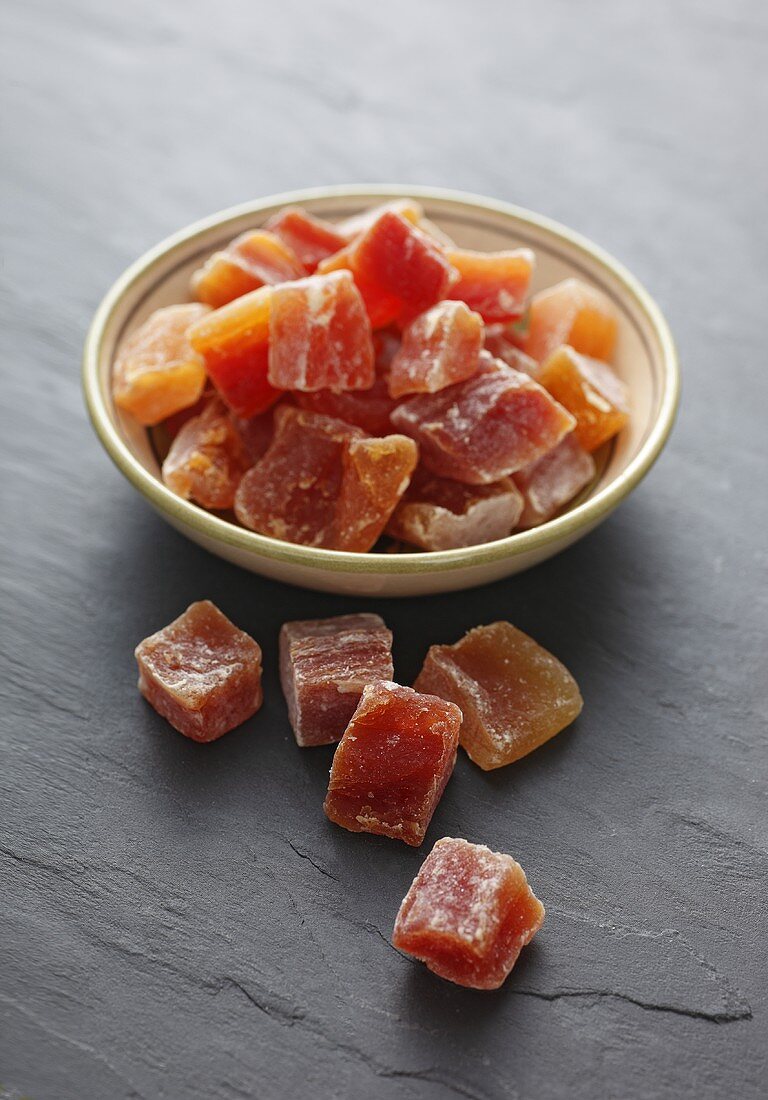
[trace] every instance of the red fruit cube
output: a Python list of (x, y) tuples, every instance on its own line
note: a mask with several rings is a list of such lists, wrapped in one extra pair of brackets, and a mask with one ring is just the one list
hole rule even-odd
[(413, 199), (406, 198), (375, 205), (357, 215), (352, 216), (337, 224), (335, 228), (346, 241), (350, 242), (369, 230), (372, 225), (385, 213), (394, 212), (412, 224), (417, 226), (423, 217), (423, 207)]
[(378, 376), (371, 388), (361, 391), (333, 392), (329, 390), (321, 390), (315, 393), (296, 393), (296, 400), (299, 406), (343, 421), (358, 427), (371, 436), (385, 436), (393, 431), (390, 416), (399, 402), (389, 396), (388, 382), (386, 376)]
[(591, 455), (581, 447), (574, 432), (564, 438), (560, 444), (535, 462), (515, 473), (514, 480), (524, 499), (524, 506), (517, 525), (523, 528), (537, 526), (551, 518), (592, 480), (595, 474), (595, 462)]
[(523, 946), (527, 945), (544, 922), (545, 909), (531, 890), (522, 867), (510, 856), (462, 839), (444, 838), (437, 842), (420, 869), (401, 905), (396, 919), (392, 942), (395, 947), (424, 962), (431, 971), (443, 978), (469, 988), (491, 990), (501, 986), (513, 968)]
[(299, 278), (306, 274), (306, 270), (290, 247), (274, 234), (263, 230), (246, 232), (235, 239), (223, 250), (215, 253), (192, 275), (192, 290), (199, 300), (217, 308), (264, 285), (272, 285), (288, 280)]
[(308, 273), (313, 273), (320, 261), (337, 252), (345, 246), (346, 239), (333, 224), (315, 217), (300, 207), (287, 207), (269, 219), (265, 228), (278, 237), (291, 249)]
[(228, 509), (232, 507), (236, 489), (243, 474), (251, 463), (241, 438), (221, 402), (213, 398), (201, 413), (184, 424), (173, 441), (162, 466), (162, 476), (164, 483), (183, 499), (193, 500), (204, 507), (214, 509)]
[(524, 350), (537, 361), (543, 361), (561, 345), (567, 344), (583, 355), (606, 361), (612, 358), (617, 334), (617, 311), (607, 295), (576, 278), (570, 278), (534, 295), (531, 302), (528, 332)]
[(365, 687), (359, 704), (339, 744), (334, 757), (324, 809), (330, 820), (353, 832), (365, 831), (399, 839), (412, 846), (421, 844), (432, 816), (454, 767), (461, 716), (459, 708), (442, 700), (387, 681), (382, 681)]
[(507, 321), (519, 317), (524, 311), (534, 264), (534, 253), (526, 247), (515, 250), (488, 253), (454, 249), (448, 251), (448, 258), (459, 274), (459, 280), (450, 290), (448, 297), (466, 302), (469, 307), (481, 314), (487, 323)]
[(139, 689), (154, 709), (182, 734), (198, 742), (213, 741), (251, 717), (262, 705), (261, 670), (261, 648), (251, 637), (239, 629), (209, 600), (195, 602), (177, 619), (139, 644), (135, 652), (139, 668)]
[(392, 398), (414, 393), (432, 393), (471, 377), (477, 370), (484, 337), (484, 328), (481, 316), (469, 310), (463, 302), (443, 300), (415, 319), (405, 330), (400, 348), (393, 357), (389, 377), (389, 390)]

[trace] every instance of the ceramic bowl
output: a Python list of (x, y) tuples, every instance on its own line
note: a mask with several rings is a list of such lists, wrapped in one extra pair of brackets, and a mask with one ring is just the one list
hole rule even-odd
[[(171, 525), (208, 550), (251, 571), (295, 585), (344, 594), (394, 596), (427, 594), (477, 586), (526, 569), (565, 549), (604, 520), (644, 477), (664, 446), (675, 417), (679, 388), (676, 354), (667, 323), (651, 297), (627, 270), (592, 242), (546, 218), (505, 203), (464, 193), (408, 186), (345, 186), (279, 194), (216, 214), (177, 233), (146, 253), (119, 278), (98, 307), (85, 343), (83, 377), (86, 400), (94, 428), (111, 458), (132, 484)], [(563, 513), (541, 526), (492, 543), (449, 551), (357, 554), (291, 545), (247, 530), (174, 495), (161, 481), (159, 464), (150, 433), (114, 406), (109, 379), (115, 352), (121, 341), (157, 307), (188, 300), (189, 275), (202, 259), (246, 229), (259, 226), (284, 205), (300, 204), (321, 218), (342, 219), (380, 201), (406, 196), (418, 198), (429, 217), (462, 246), (485, 251), (528, 244), (538, 256), (533, 291), (575, 274), (604, 291), (615, 304), (620, 321), (615, 366), (631, 392), (631, 417), (628, 427), (600, 452), (596, 479)]]

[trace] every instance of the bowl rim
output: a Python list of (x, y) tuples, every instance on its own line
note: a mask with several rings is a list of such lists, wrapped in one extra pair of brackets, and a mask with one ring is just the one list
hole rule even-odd
[[(170, 235), (142, 255), (118, 277), (99, 304), (85, 338), (82, 366), (82, 382), (87, 410), (97, 435), (114, 464), (153, 506), (177, 525), (190, 527), (208, 539), (276, 561), (298, 565), (323, 572), (352, 572), (396, 576), (474, 567), (536, 551), (553, 541), (571, 541), (578, 530), (592, 528), (621, 502), (645, 476), (659, 457), (674, 424), (680, 398), (680, 373), (675, 343), (661, 309), (640, 282), (613, 256), (587, 238), (552, 219), (507, 202), (459, 190), (403, 184), (356, 184), (325, 186), (279, 193), (223, 209)], [(113, 425), (107, 399), (101, 387), (99, 367), (103, 346), (114, 316), (125, 295), (175, 251), (219, 225), (281, 205), (298, 205), (323, 198), (391, 199), (410, 198), (445, 201), (514, 218), (565, 240), (616, 279), (652, 328), (661, 352), (662, 383), (658, 413), (635, 456), (613, 480), (591, 497), (544, 524), (489, 543), (449, 550), (396, 553), (355, 553), (292, 544), (250, 531), (177, 496), (140, 463)]]

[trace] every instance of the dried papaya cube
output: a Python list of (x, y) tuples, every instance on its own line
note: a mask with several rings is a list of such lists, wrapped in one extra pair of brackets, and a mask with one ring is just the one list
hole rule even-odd
[(379, 680), (391, 680), (393, 673), (391, 649), (393, 637), (381, 617), (373, 614), (352, 614), (321, 620), (286, 622), (280, 631), (280, 677), (296, 742), (302, 747), (327, 744), (339, 741), (357, 707), (365, 686)]
[(371, 436), (383, 436), (392, 432), (390, 415), (399, 402), (389, 396), (388, 382), (386, 376), (378, 376), (371, 388), (363, 391), (349, 391), (336, 393), (329, 390), (321, 390), (314, 393), (298, 393), (294, 396), (300, 406), (328, 416), (336, 418), (358, 427)]
[(523, 497), (524, 506), (517, 522), (522, 529), (539, 525), (551, 518), (592, 480), (595, 474), (595, 463), (590, 453), (584, 450), (573, 433), (564, 438), (560, 444), (534, 463), (517, 472), (514, 476), (514, 480)]
[(371, 388), (375, 379), (374, 358), (370, 324), (363, 301), (351, 275), (347, 270), (324, 275), (318, 275), (274, 287), (271, 292), (270, 337), (268, 381), (276, 388), (312, 392), (322, 389), (350, 390)]
[(369, 230), (374, 223), (385, 213), (394, 212), (415, 226), (423, 219), (424, 212), (421, 204), (412, 199), (405, 198), (375, 205), (357, 215), (352, 216), (338, 223), (335, 227), (338, 233), (344, 238), (346, 242), (350, 242)]
[(205, 388), (202, 395), (196, 403), (173, 414), (162, 421), (160, 426), (167, 439), (171, 441), (176, 437), (181, 429), (188, 421), (201, 414), (215, 395), (215, 391), (211, 388)]
[(564, 346), (552, 353), (541, 365), (537, 373), (537, 380), (576, 420), (574, 435), (585, 450), (593, 451), (623, 428), (628, 419), (629, 398), (627, 388), (607, 363), (577, 353), (572, 347)]
[(486, 485), (472, 486), (432, 475), (420, 468), (387, 525), (387, 534), (430, 551), (446, 550), (489, 542), (508, 536), (518, 522), (523, 506), (523, 497), (513, 481), (507, 478)]
[(415, 393), (432, 393), (470, 377), (478, 370), (478, 357), (483, 346), (484, 328), (481, 316), (471, 311), (463, 302), (443, 300), (418, 317), (404, 330), (401, 346), (392, 359), (389, 377), (389, 390), (392, 397)]
[(528, 332), (524, 347), (528, 355), (541, 362), (554, 352), (560, 345), (569, 344), (579, 353), (601, 360), (610, 360), (613, 354), (617, 333), (617, 316), (615, 307), (604, 293), (576, 278), (570, 278), (534, 295), (531, 301)]
[(541, 745), (575, 720), (582, 708), (582, 699), (575, 681), (566, 668), (550, 653), (508, 622), (496, 622), (470, 631), (454, 645), (435, 645), (430, 648), (415, 685), (417, 690), (432, 692), (459, 705), (463, 714), (460, 742), (472, 760), (485, 770), (495, 769), (515, 761)]
[(307, 272), (313, 273), (319, 262), (343, 248), (347, 242), (346, 237), (341, 234), (333, 224), (313, 216), (301, 207), (287, 207), (269, 219), (265, 226), (266, 230), (280, 238), (294, 253)]
[(519, 317), (524, 311), (534, 265), (534, 253), (528, 247), (514, 250), (491, 252), (480, 252), (456, 249), (448, 250), (448, 259), (459, 274), (459, 281), (450, 289), (449, 298), (465, 301), (469, 307), (481, 314), (486, 323), (507, 321)]
[(129, 412), (143, 425), (154, 425), (197, 402), (202, 395), (206, 380), (204, 361), (190, 342), (189, 332), (194, 323), (209, 313), (208, 306), (193, 303), (166, 307), (157, 310), (125, 340), (118, 353), (113, 368), (113, 394), (116, 405)]
[[(391, 325), (397, 318), (401, 310), (401, 302), (395, 295), (386, 293), (380, 286), (359, 273), (354, 273), (355, 282), (363, 300), (371, 325), (374, 330)], [(339, 271), (352, 269), (351, 253), (353, 247), (349, 245), (337, 253), (318, 264), (317, 274), (328, 274)]]
[(416, 396), (402, 402), (392, 413), (392, 425), (417, 440), (424, 466), (439, 476), (472, 484), (485, 484), (497, 481), (535, 460), (556, 445), (574, 427), (574, 419), (540, 386), (526, 375), (515, 371), (496, 360), (481, 355), (480, 369), (472, 378), (433, 394)]
[(237, 416), (249, 418), (267, 410), (282, 393), (270, 384), (267, 377), (268, 367), (271, 287), (263, 287), (242, 296), (209, 314), (190, 329), (189, 336), (193, 348), (203, 356), (207, 373), (223, 400)]
[(139, 644), (135, 651), (139, 669), (139, 689), (150, 704), (177, 730), (193, 740), (203, 742), (213, 741), (251, 717), (262, 705), (261, 668), (261, 648), (249, 635), (238, 629), (211, 601), (204, 600), (192, 604), (180, 617)]
[(164, 483), (183, 499), (193, 500), (204, 507), (214, 509), (227, 509), (232, 507), (235, 491), (243, 474), (250, 464), (246, 450), (240, 437), (221, 402), (213, 398), (200, 415), (186, 422), (174, 439), (162, 466), (162, 475)]
[(420, 869), (402, 903), (396, 919), (392, 942), (395, 947), (424, 962), (431, 971), (443, 978), (469, 988), (489, 990), (499, 988), (511, 972), (523, 947), (529, 943), (542, 924), (545, 916), (544, 907), (531, 890), (522, 867), (510, 856), (462, 839), (444, 838), (437, 842)]
[(393, 511), (407, 488), (418, 461), (418, 448), (412, 439), (402, 435), (393, 434), (380, 438), (351, 439), (346, 445), (343, 456), (344, 473), (337, 509), (335, 536), (335, 546), (340, 549), (363, 552), (371, 549), (382, 533)]
[(324, 810), (330, 820), (353, 832), (368, 832), (399, 839), (412, 846), (420, 845), (455, 764), (461, 713), (457, 706), (387, 681), (381, 681), (365, 687), (359, 704), (335, 752)]
[(248, 231), (235, 239), (223, 250), (215, 253), (192, 276), (192, 290), (197, 298), (215, 308), (220, 307), (245, 294), (264, 286), (299, 278), (306, 274), (306, 270), (290, 247), (275, 234), (264, 230)]
[(274, 434), (274, 406), (266, 411), (249, 418), (236, 417), (230, 413), (230, 418), (242, 442), (249, 460), (249, 465), (253, 464), (265, 454), (271, 444)]
[(524, 352), (511, 334), (511, 326), (490, 326), (486, 329), (485, 344), (485, 349), (495, 358), (499, 359), (511, 368), (527, 374), (532, 378), (536, 378), (539, 365), (533, 358)]

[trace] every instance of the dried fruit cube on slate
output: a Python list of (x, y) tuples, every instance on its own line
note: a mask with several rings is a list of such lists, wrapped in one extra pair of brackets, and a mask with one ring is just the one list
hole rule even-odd
[(535, 379), (539, 365), (533, 358), (525, 353), (510, 335), (510, 326), (492, 326), (486, 329), (485, 348), (492, 356), (500, 360), (510, 367), (527, 374)]
[(613, 354), (617, 332), (617, 316), (615, 306), (604, 293), (575, 278), (570, 278), (534, 295), (531, 301), (528, 332), (524, 350), (536, 360), (543, 361), (562, 344), (568, 344), (580, 353), (600, 360), (610, 360)]
[(281, 392), (269, 383), (267, 375), (268, 370), (271, 287), (262, 287), (235, 300), (211, 313), (192, 327), (189, 334), (192, 345), (203, 357), (208, 375), (219, 393), (231, 410), (240, 417), (249, 418), (266, 410), (277, 400)]
[(192, 604), (180, 617), (139, 644), (135, 651), (139, 669), (139, 689), (151, 705), (178, 731), (196, 741), (204, 742), (213, 741), (245, 721), (257, 711), (262, 703), (261, 670), (261, 648), (249, 635), (238, 629), (211, 601), (203, 600)]
[(415, 475), (409, 487), (387, 525), (387, 534), (427, 550), (436, 551), (481, 544), (508, 536), (518, 522), (523, 506), (523, 497), (513, 481), (508, 478), (486, 485), (474, 486), (434, 476), (420, 469)]
[(393, 673), (391, 649), (392, 635), (379, 615), (360, 613), (326, 619), (284, 623), (280, 633), (280, 675), (291, 724), (298, 744), (303, 747), (333, 743), (340, 739), (356, 709), (365, 686), (379, 680), (391, 680)]
[(437, 842), (420, 869), (400, 907), (395, 924), (392, 943), (395, 947), (422, 961), (437, 975), (462, 986), (490, 990), (501, 986), (513, 968), (522, 948), (529, 943), (543, 923), (546, 910), (531, 890), (522, 867), (510, 856), (462, 839), (444, 838)]
[(353, 832), (365, 831), (399, 839), (412, 846), (421, 844), (432, 816), (454, 767), (461, 716), (459, 708), (442, 700), (387, 681), (382, 681), (365, 687), (359, 704), (336, 750), (324, 810), (329, 819)]
[(116, 404), (133, 415), (143, 425), (154, 425), (197, 402), (203, 393), (206, 377), (204, 361), (189, 341), (189, 329), (210, 311), (208, 307), (195, 302), (158, 309), (125, 340), (116, 357), (113, 369), (113, 396)]
[(242, 440), (221, 402), (214, 398), (208, 404), (201, 414), (188, 421), (177, 434), (162, 465), (162, 480), (181, 498), (194, 500), (204, 507), (214, 509), (228, 509), (232, 507), (236, 488), (243, 474), (251, 463)]
[(372, 436), (383, 436), (393, 432), (390, 415), (399, 402), (389, 396), (388, 384), (386, 376), (378, 376), (370, 388), (363, 391), (350, 391), (335, 393), (329, 390), (321, 390), (314, 393), (298, 393), (294, 396), (299, 406), (338, 419), (358, 427)]
[(471, 311), (463, 302), (446, 300), (438, 303), (416, 318), (405, 330), (400, 348), (393, 357), (389, 377), (389, 392), (394, 398), (413, 393), (434, 392), (471, 377), (478, 370), (478, 357), (483, 345), (484, 328), (481, 316)]
[(313, 272), (320, 261), (342, 249), (346, 243), (346, 237), (341, 234), (333, 224), (312, 215), (300, 207), (286, 207), (267, 221), (265, 228), (269, 231), (279, 237), (294, 253), (307, 272)]
[(285, 541), (340, 550), (369, 550), (382, 532), (415, 467), (417, 458), (412, 441), (394, 434), (378, 440), (366, 437), (361, 430), (335, 419), (288, 406), (281, 406), (275, 413), (275, 436), (265, 456), (243, 477), (235, 497), (235, 512), (243, 526)]
[(392, 413), (392, 425), (418, 441), (423, 464), (436, 475), (472, 484), (484, 484), (497, 481), (535, 460), (558, 443), (574, 427), (574, 419), (531, 378), (482, 353), (479, 371), (471, 378), (434, 394), (416, 396), (402, 402)]
[(448, 250), (448, 258), (459, 273), (459, 280), (449, 291), (449, 298), (463, 300), (473, 310), (479, 312), (487, 323), (507, 321), (519, 317), (524, 311), (534, 264), (534, 254), (528, 247), (514, 250), (495, 252), (480, 252), (456, 249)]
[(349, 271), (340, 271), (326, 275), (317, 275), (273, 288), (271, 296), (269, 361), (268, 380), (274, 387), (286, 390), (311, 392), (323, 389), (342, 390), (369, 389), (375, 381), (374, 358), (370, 323), (360, 294)]
[(558, 402), (572, 414), (576, 421), (574, 433), (580, 444), (588, 451), (593, 451), (623, 428), (628, 419), (629, 398), (627, 389), (610, 366), (603, 362), (581, 355), (568, 346), (563, 346), (555, 351), (539, 368), (537, 379)]
[(234, 239), (224, 250), (216, 252), (192, 275), (192, 291), (198, 299), (216, 308), (260, 287), (302, 277), (307, 272), (291, 248), (275, 234), (262, 230), (247, 232)]
[(593, 458), (579, 443), (574, 434), (565, 437), (559, 445), (531, 465), (514, 474), (514, 480), (524, 499), (524, 506), (518, 521), (518, 527), (527, 528), (539, 525), (551, 518), (592, 480), (595, 474), (595, 463)]
[(458, 705), (463, 714), (460, 742), (472, 760), (486, 771), (511, 763), (535, 749), (575, 720), (583, 706), (577, 684), (566, 668), (550, 653), (507, 621), (474, 628), (454, 645), (435, 645), (431, 647), (415, 684), (416, 690), (431, 692)]

